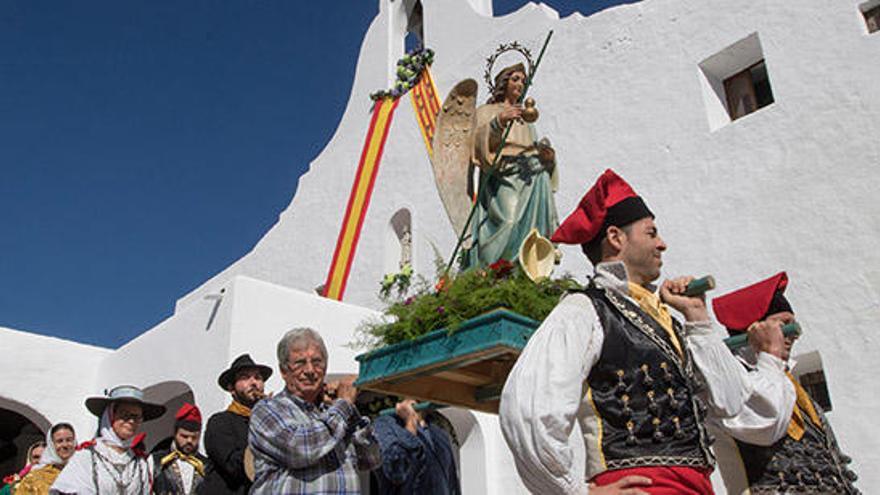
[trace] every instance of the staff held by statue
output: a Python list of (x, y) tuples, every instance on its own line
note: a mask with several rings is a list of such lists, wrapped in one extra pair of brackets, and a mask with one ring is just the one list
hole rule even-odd
[[(538, 111), (533, 98), (526, 98), (527, 94), (553, 33), (552, 29), (548, 34), (543, 44), (537, 60), (532, 63), (529, 51), (516, 42), (502, 46), (488, 59), (489, 65), (486, 75), (486, 79), (491, 89), (495, 89), (491, 77), (491, 66), (499, 55), (507, 51), (518, 51), (525, 57), (529, 65), (529, 69), (522, 91), (517, 100), (516, 105), (517, 111), (509, 113), (516, 114), (515, 118), (506, 120), (497, 150), (491, 160), (491, 165), (482, 169), (476, 198), (465, 221), (450, 259), (446, 266), (444, 274), (448, 273), (458, 254), (486, 192), (487, 181), (494, 175), (496, 178), (504, 173), (499, 167), (503, 155), (502, 151), (507, 143), (515, 122), (519, 119), (529, 124), (533, 123), (538, 117)], [(553, 162), (555, 154), (546, 141), (536, 143), (533, 148), (538, 154), (540, 159), (545, 162)], [(551, 215), (555, 221), (555, 206)], [(490, 263), (498, 260), (491, 260)]]

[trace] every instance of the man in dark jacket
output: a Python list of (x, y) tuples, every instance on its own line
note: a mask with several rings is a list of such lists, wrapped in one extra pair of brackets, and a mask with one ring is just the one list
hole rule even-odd
[(188, 495), (201, 493), (200, 488), (205, 476), (209, 461), (198, 452), (202, 426), (202, 419), (199, 409), (194, 405), (185, 402), (175, 415), (175, 429), (170, 446), (153, 452), (153, 493), (157, 495)]
[(379, 493), (391, 495), (460, 495), (461, 491), (451, 441), (448, 433), (441, 428), (424, 420), (421, 415), (413, 407), (415, 401), (408, 399), (397, 403), (395, 415), (381, 416), (376, 419), (373, 426), (374, 435), (379, 443), (382, 456), (382, 469), (376, 471), (379, 485)]
[(213, 467), (208, 474), (200, 492), (213, 495), (242, 495), (247, 494), (252, 483), (246, 473), (244, 463), (245, 451), (248, 444), (248, 432), (251, 409), (264, 395), (264, 382), (272, 375), (272, 369), (267, 366), (255, 363), (248, 354), (244, 354), (235, 359), (230, 368), (223, 372), (218, 379), (218, 384), (232, 395), (232, 402), (226, 410), (215, 414), (209, 419), (205, 433), (205, 447)]

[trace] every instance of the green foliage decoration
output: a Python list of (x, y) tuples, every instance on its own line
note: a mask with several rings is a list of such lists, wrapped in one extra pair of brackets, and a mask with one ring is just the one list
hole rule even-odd
[(390, 301), (384, 298), (389, 304), (385, 311), (385, 318), (367, 322), (359, 329), (366, 334), (362, 340), (369, 348), (393, 344), (417, 338), (429, 332), (443, 328), (453, 333), (462, 322), (497, 308), (504, 308), (539, 321), (543, 320), (557, 304), (561, 296), (568, 290), (580, 288), (580, 284), (570, 275), (555, 279), (545, 279), (534, 283), (517, 267), (504, 259), (483, 270), (477, 269), (438, 277), (438, 282), (432, 286), (423, 277), (414, 285), (414, 295)]

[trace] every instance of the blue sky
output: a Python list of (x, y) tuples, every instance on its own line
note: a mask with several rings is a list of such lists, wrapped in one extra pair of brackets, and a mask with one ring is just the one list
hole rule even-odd
[[(294, 195), (298, 178), (331, 137), (346, 105), (361, 40), (378, 9), (378, 2), (227, 1), (5, 0), (0, 5), (0, 325), (116, 348), (171, 315), (176, 300), (249, 251), (273, 224)], [(547, 1), (564, 15), (576, 10), (586, 14), (621, 1)], [(495, 1), (496, 16), (518, 9), (526, 1)]]

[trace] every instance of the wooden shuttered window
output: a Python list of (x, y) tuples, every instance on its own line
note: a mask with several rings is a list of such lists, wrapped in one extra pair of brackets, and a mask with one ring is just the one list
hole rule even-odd
[(727, 78), (724, 82), (724, 86), (728, 110), (731, 120), (735, 120), (772, 103), (774, 100), (765, 62), (761, 60), (748, 68)]
[(880, 4), (862, 12), (868, 29), (868, 33), (873, 33), (880, 30)]

